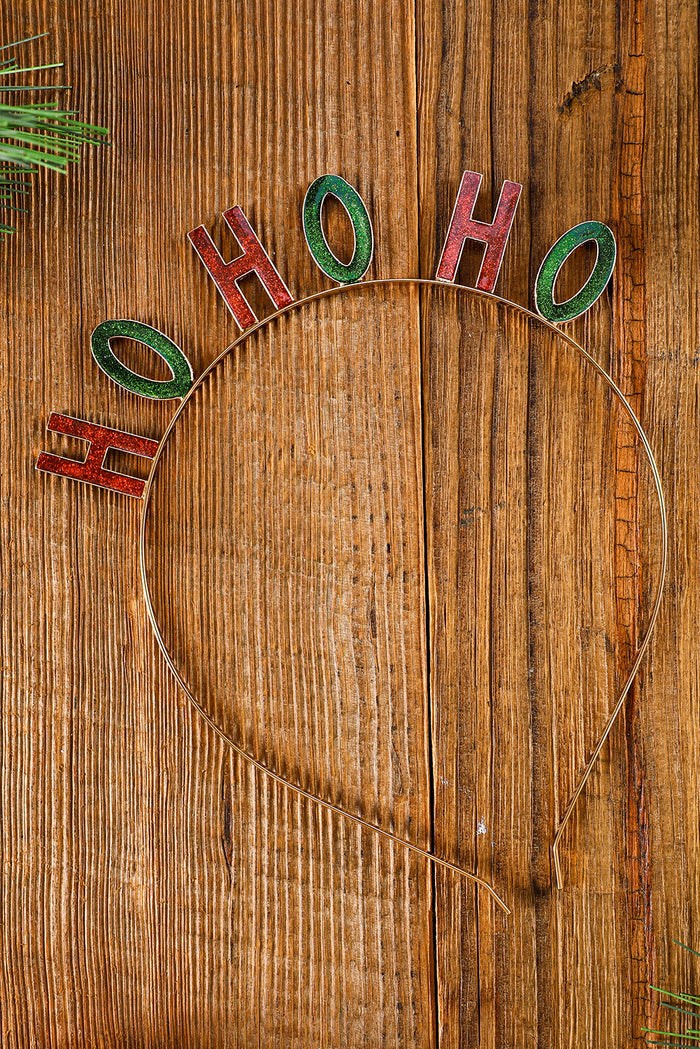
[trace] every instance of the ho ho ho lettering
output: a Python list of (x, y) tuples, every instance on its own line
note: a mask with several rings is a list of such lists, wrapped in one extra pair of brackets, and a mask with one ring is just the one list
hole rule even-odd
[[(306, 192), (302, 209), (302, 226), (308, 250), (321, 273), (340, 286), (360, 282), (369, 269), (374, 253), (374, 235), (370, 215), (358, 191), (339, 175), (325, 174), (314, 180)], [(591, 308), (605, 290), (615, 266), (616, 244), (612, 231), (600, 221), (586, 221), (570, 229), (560, 237), (544, 257), (535, 280), (534, 299), (537, 312), (546, 320), (555, 324), (573, 320)], [(91, 337), (91, 352), (100, 369), (122, 388), (140, 396), (155, 399), (182, 399), (195, 383), (192, 367), (182, 349), (153, 326), (132, 320), (106, 320), (96, 328)], [(222, 214), (241, 251), (238, 256), (226, 262), (204, 224), (189, 232), (187, 236), (242, 332), (258, 321), (238, 282), (244, 277), (255, 275), (277, 311), (292, 305), (295, 300), (239, 205)], [(507, 180), (503, 184), (491, 223), (473, 218), (483, 175), (467, 170), (463, 175), (434, 279), (454, 284), (466, 241), (475, 241), (485, 246), (475, 287), (481, 292), (494, 293), (523, 186)], [(144, 481), (103, 468), (109, 448), (117, 448), (149, 459), (154, 457), (159, 442), (52, 412), (47, 430), (68, 434), (89, 443), (85, 459), (80, 462), (42, 451), (36, 463), (38, 470), (59, 474), (138, 498), (144, 493)], [(110, 342), (116, 337), (132, 339), (148, 347), (161, 357), (172, 375), (168, 381), (156, 380), (128, 369), (115, 355)], [(581, 290), (564, 302), (554, 300), (555, 283), (565, 262), (580, 245), (592, 242), (596, 247), (596, 261)], [(332, 195), (344, 208), (354, 234), (353, 256), (346, 264), (336, 256), (328, 242), (323, 224), (324, 203)]]

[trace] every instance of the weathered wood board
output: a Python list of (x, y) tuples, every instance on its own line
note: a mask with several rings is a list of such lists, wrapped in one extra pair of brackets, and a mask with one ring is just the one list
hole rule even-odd
[[(81, 115), (111, 128), (111, 146), (90, 151), (65, 180), (42, 176), (4, 256), (0, 406), (6, 424), (0, 485), (0, 674), (0, 1046), (15, 1049), (210, 1047), (492, 1049), (643, 1045), (642, 1028), (665, 1022), (648, 983), (694, 987), (699, 976), (671, 940), (697, 945), (700, 843), (698, 401), (698, 10), (692, 3), (300, 3), (37, 3), (4, 8), (1, 43), (48, 29), (52, 36), (27, 48), (28, 58), (62, 58)], [(613, 398), (561, 338), (520, 311), (466, 292), (396, 284), (342, 291), (262, 328), (222, 361), (176, 427), (153, 486), (148, 551), (155, 610), (186, 677), (246, 749), (306, 788), (487, 878), (514, 909), (506, 918), (479, 889), (274, 784), (235, 754), (192, 706), (165, 663), (149, 624), (138, 568), (139, 502), (34, 471), (41, 448), (76, 455), (79, 447), (44, 430), (52, 410), (159, 439), (175, 409), (118, 390), (91, 360), (88, 335), (102, 319), (129, 316), (167, 331), (201, 373), (239, 333), (185, 235), (202, 222), (229, 256), (235, 249), (219, 213), (240, 203), (297, 299), (330, 287), (305, 247), (299, 212), (308, 183), (326, 171), (341, 173), (367, 200), (377, 242), (369, 279), (433, 278), (463, 169), (485, 173), (476, 217), (490, 220), (504, 178), (525, 186), (496, 291), (530, 309), (536, 268), (557, 235), (592, 217), (614, 228), (620, 254), (611, 287), (591, 311), (565, 330), (611, 373), (641, 418), (660, 465), (669, 511), (669, 573), (659, 624), (640, 674), (562, 845), (565, 888), (552, 889), (549, 852), (554, 828), (643, 635), (658, 574), (661, 535), (647, 465)], [(582, 283), (588, 260), (581, 254), (563, 274), (562, 291)], [(458, 279), (473, 285), (480, 253), (467, 246)], [(153, 359), (129, 346), (123, 359), (150, 370)], [(270, 308), (254, 282), (243, 282), (258, 311)]]

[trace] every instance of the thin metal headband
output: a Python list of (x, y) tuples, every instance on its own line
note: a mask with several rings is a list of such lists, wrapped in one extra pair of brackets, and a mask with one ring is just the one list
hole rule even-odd
[(559, 852), (561, 838), (604, 745), (619, 714), (648, 646), (659, 612), (667, 567), (668, 535), (667, 517), (660, 473), (647, 437), (636, 415), (614, 380), (588, 352), (555, 325), (525, 308), (491, 293), (448, 282), (414, 278), (400, 278), (365, 281), (326, 290), (304, 298), (266, 317), (247, 329), (208, 366), (193, 385), (173, 416), (160, 442), (154, 458), (144, 494), (139, 537), (140, 574), (149, 618), (158, 644), (169, 667), (194, 706), (216, 732), (238, 754), (271, 779), (302, 797), (439, 865), (471, 880), (486, 890), (497, 905), (509, 916), (511, 910), (491, 885), (479, 876), (383, 829), (308, 791), (272, 770), (248, 753), (220, 728), (190, 690), (177, 668), (167, 648), (156, 618), (146, 572), (146, 522), (156, 470), (169, 436), (191, 397), (223, 359), (249, 336), (270, 322), (300, 306), (359, 287), (396, 285), (465, 290), (478, 297), (513, 308), (554, 332), (574, 349), (599, 375), (622, 404), (639, 438), (650, 465), (661, 519), (662, 549), (661, 571), (648, 625), (639, 647), (635, 661), (601, 735), (568, 803), (553, 840), (552, 853), (557, 889), (563, 888)]

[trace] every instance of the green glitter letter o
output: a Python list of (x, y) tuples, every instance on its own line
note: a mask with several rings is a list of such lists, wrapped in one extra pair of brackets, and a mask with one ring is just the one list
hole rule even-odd
[[(184, 398), (193, 384), (193, 373), (190, 363), (180, 348), (166, 336), (149, 325), (131, 320), (110, 320), (102, 323), (93, 331), (91, 339), (92, 354), (101, 370), (122, 387), (141, 396), (157, 399)], [(173, 378), (165, 381), (155, 380), (132, 371), (118, 360), (111, 348), (110, 340), (119, 337), (135, 340), (151, 348), (167, 363)]]
[[(613, 233), (605, 224), (595, 221), (588, 221), (575, 226), (562, 236), (549, 251), (542, 263), (535, 282), (535, 303), (538, 313), (546, 319), (556, 323), (571, 320), (581, 315), (595, 303), (605, 289), (614, 269), (616, 257), (616, 243)], [(590, 276), (578, 293), (564, 302), (557, 303), (554, 299), (554, 285), (564, 263), (577, 247), (589, 241), (595, 241), (597, 248), (596, 262)]]
[[(327, 174), (318, 178), (309, 186), (303, 203), (303, 223), (306, 240), (310, 251), (319, 268), (333, 280), (341, 284), (347, 284), (359, 281), (369, 267), (373, 253), (373, 232), (368, 212), (359, 194), (340, 176)], [(322, 224), (322, 210), (325, 197), (331, 193), (344, 207), (352, 223), (355, 240), (355, 248), (350, 264), (344, 265), (332, 252), (326, 239)]]

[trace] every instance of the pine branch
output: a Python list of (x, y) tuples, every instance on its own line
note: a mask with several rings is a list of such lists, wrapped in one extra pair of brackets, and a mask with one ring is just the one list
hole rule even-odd
[[(56, 101), (26, 103), (14, 100), (14, 96), (36, 91), (67, 90), (63, 85), (42, 86), (4, 83), (0, 85), (1, 98), (7, 99), (7, 104), (0, 102), (0, 211), (26, 211), (18, 206), (18, 200), (29, 191), (29, 179), (42, 168), (65, 173), (70, 164), (79, 162), (83, 145), (102, 142), (107, 134), (107, 129), (77, 121), (75, 111), (60, 109)], [(60, 67), (61, 63), (21, 67), (13, 57), (0, 62), (0, 77)], [(1, 45), (0, 51), (12, 48), (47, 35), (40, 34), (12, 44)], [(15, 232), (15, 228), (0, 218), (0, 235)]]

